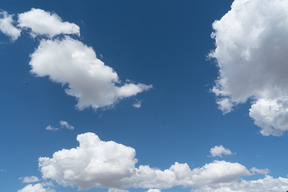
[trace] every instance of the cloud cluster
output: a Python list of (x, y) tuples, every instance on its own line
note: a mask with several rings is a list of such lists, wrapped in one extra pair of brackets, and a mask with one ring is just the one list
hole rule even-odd
[(221, 110), (225, 113), (229, 112), (233, 110), (233, 106), (250, 100), (252, 104), (249, 115), (261, 129), (262, 135), (273, 135), (278, 136), (288, 129), (288, 91), (287, 87), (288, 79), (287, 72), (288, 74), (288, 40), (287, 36), (288, 32), (288, 2), (281, 0), (234, 0), (230, 11), (224, 15), (221, 19), (213, 23), (214, 32), (212, 35), (216, 42), (216, 49), (209, 55), (216, 59), (219, 67), (219, 76), (212, 90), (217, 96), (217, 102)]
[(78, 100), (77, 108), (81, 110), (87, 107), (91, 107), (95, 109), (112, 105), (119, 100), (123, 98), (133, 96), (151, 88), (151, 85), (127, 83), (119, 86), (120, 81), (116, 72), (111, 67), (104, 65), (104, 63), (96, 57), (94, 50), (81, 42), (66, 36), (63, 40), (42, 40), (39, 46), (31, 56), (30, 66), (32, 67), (31, 72), (40, 77), (48, 76), (53, 81), (63, 85), (67, 85), (65, 90), (66, 94), (76, 97)]
[(248, 181), (244, 180), (242, 180), (239, 182), (224, 183), (213, 185), (208, 186), (204, 186), (196, 190), (191, 190), (194, 192), (284, 192), (288, 190), (288, 179), (279, 177), (280, 178), (274, 178), (270, 176), (265, 176), (265, 178), (257, 180)]
[[(121, 82), (116, 72), (110, 67), (105, 65), (101, 60), (97, 58), (96, 54), (92, 47), (87, 46), (80, 41), (68, 35), (80, 35), (80, 27), (73, 23), (65, 22), (56, 14), (39, 9), (32, 8), (30, 11), (19, 14), (17, 22), (12, 20), (12, 16), (5, 12), (0, 12), (0, 30), (5, 34), (15, 40), (19, 37), (22, 30), (30, 33), (32, 37), (41, 36), (47, 37), (41, 40), (39, 46), (31, 55), (30, 65), (32, 73), (39, 77), (43, 77), (47, 76), (53, 81), (62, 84), (65, 89), (66, 94), (73, 96), (79, 101), (76, 107), (80, 110), (90, 107), (95, 109), (112, 106), (121, 99), (137, 95), (137, 94), (152, 88), (152, 85), (147, 85), (140, 83), (125, 83)], [(47, 130), (55, 130), (51, 125)], [(136, 107), (141, 107), (141, 103), (137, 103)], [(11, 23), (17, 23), (17, 28)], [(62, 35), (60, 37), (56, 35)]]
[(77, 140), (80, 144), (78, 148), (64, 149), (54, 153), (52, 158), (44, 157), (39, 158), (39, 167), (42, 173), (42, 178), (55, 180), (59, 184), (65, 186), (78, 186), (80, 190), (95, 187), (120, 188), (124, 187), (147, 188), (159, 188), (157, 189), (170, 188), (176, 186), (195, 187), (203, 185), (213, 184), (223, 182), (228, 182), (239, 179), (242, 176), (250, 175), (250, 172), (242, 165), (238, 163), (232, 163), (224, 161), (215, 161), (198, 168), (191, 169), (187, 163), (181, 164), (177, 162), (168, 169), (162, 170), (150, 167), (146, 165), (141, 165), (137, 168), (135, 165), (137, 161), (134, 149), (112, 141), (107, 142), (100, 140), (98, 136), (93, 133), (85, 133), (77, 136)]
[(220, 146), (216, 146), (210, 149), (210, 154), (214, 157), (218, 156), (221, 157), (224, 155), (231, 155), (232, 153), (230, 150), (225, 148), (221, 145)]
[(13, 15), (11, 15), (4, 11), (0, 11), (0, 31), (11, 38), (14, 42), (21, 34), (21, 30), (17, 28), (13, 25)]
[(73, 34), (80, 35), (80, 28), (76, 24), (67, 22), (63, 22), (62, 20), (57, 14), (48, 12), (43, 10), (39, 9), (32, 8), (30, 11), (19, 14), (18, 15), (18, 26), (22, 28), (23, 29), (30, 29), (31, 31), (31, 35), (34, 37), (38, 35), (44, 35), (49, 37), (50, 38), (60, 34)]

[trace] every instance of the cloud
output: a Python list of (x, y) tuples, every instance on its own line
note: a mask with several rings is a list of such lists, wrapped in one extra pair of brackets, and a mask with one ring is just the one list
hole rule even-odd
[(39, 180), (39, 178), (35, 176), (27, 176), (23, 178), (19, 178), (21, 179), (23, 183), (32, 183), (40, 181)]
[(59, 129), (60, 128), (51, 127), (53, 126), (49, 125), (45, 128), (47, 131), (58, 131)]
[(162, 192), (158, 189), (150, 189), (146, 192)]
[(87, 189), (94, 187), (118, 188), (127, 188), (131, 187), (138, 188), (159, 188), (157, 189), (170, 188), (176, 186), (194, 187), (202, 185), (213, 184), (223, 182), (228, 182), (236, 180), (243, 176), (250, 175), (250, 172), (242, 165), (238, 163), (232, 163), (224, 161), (215, 161), (199, 168), (195, 168), (191, 170), (187, 163), (181, 164), (177, 162), (168, 169), (162, 170), (150, 167), (146, 165), (141, 165), (137, 168), (135, 165), (137, 161), (135, 157), (136, 153), (134, 149), (112, 141), (101, 141), (98, 136), (93, 133), (85, 133), (77, 136), (77, 140), (80, 144), (77, 148), (65, 149), (55, 152), (52, 158), (44, 157), (39, 158), (39, 167), (43, 178), (55, 180), (59, 184), (65, 186), (78, 186), (80, 190)]
[(212, 35), (216, 42), (216, 48), (209, 56), (215, 58), (218, 64), (219, 70), (219, 76), (212, 90), (216, 95), (219, 108), (225, 113), (232, 111), (233, 106), (250, 101), (253, 103), (249, 113), (250, 117), (254, 119), (256, 125), (260, 127), (262, 135), (271, 135), (278, 136), (288, 130), (288, 91), (287, 87), (288, 81), (287, 70), (288, 72), (288, 66), (287, 62), (288, 58), (288, 40), (287, 36), (288, 32), (288, 1), (278, 0), (234, 0), (230, 11), (225, 14), (221, 19), (213, 23), (214, 32)]
[(288, 179), (279, 177), (280, 178), (274, 178), (270, 176), (265, 176), (265, 178), (257, 180), (248, 181), (244, 180), (239, 181), (241, 182), (224, 183), (218, 184), (211, 186), (204, 186), (198, 189), (194, 190), (191, 191), (196, 192), (284, 192), (288, 190)]
[(133, 105), (133, 107), (137, 108), (141, 108), (142, 102), (141, 100), (136, 100), (136, 101)]
[(60, 83), (65, 87), (66, 94), (76, 97), (78, 101), (77, 108), (81, 110), (85, 108), (90, 107), (97, 109), (102, 107), (111, 106), (121, 99), (132, 96), (149, 89), (153, 86), (149, 85), (128, 83), (121, 85), (121, 83), (116, 72), (110, 67), (105, 65), (102, 61), (97, 58), (93, 49), (76, 40), (66, 36), (63, 40), (42, 40), (39, 46), (31, 56), (30, 66), (32, 67), (31, 72), (39, 77), (49, 76), (50, 79), (55, 82)]
[(37, 35), (43, 35), (48, 37), (51, 38), (57, 35), (62, 34), (73, 34), (80, 35), (80, 28), (76, 24), (67, 22), (63, 22), (62, 20), (57, 14), (48, 12), (43, 10), (39, 9), (32, 8), (30, 11), (19, 14), (18, 15), (18, 22), (19, 22), (18, 26), (24, 29), (29, 29), (31, 30), (31, 34), (34, 38)]
[(5, 11), (0, 11), (0, 31), (11, 38), (14, 42), (20, 36), (21, 32), (21, 30), (15, 27), (14, 26), (13, 24), (14, 22), (12, 17), (14, 16), (9, 14)]
[(108, 191), (109, 192), (130, 192), (127, 190), (125, 190), (113, 188), (109, 188)]
[(46, 188), (45, 189), (45, 184), (43, 184), (39, 183), (34, 185), (30, 184), (19, 190), (16, 192), (55, 192), (55, 190), (48, 188), (50, 187)]
[(258, 169), (254, 167), (253, 168), (252, 167), (250, 171), (253, 173), (261, 174), (265, 175), (269, 174), (270, 170), (266, 168), (267, 169)]
[(214, 157), (218, 156), (221, 157), (223, 156), (221, 155), (231, 155), (232, 153), (230, 150), (225, 148), (221, 145), (220, 146), (216, 146), (210, 149), (210, 154)]
[(70, 125), (68, 122), (64, 121), (60, 121), (59, 123), (62, 128), (66, 128), (70, 130), (74, 130), (74, 126)]
[(117, 188), (127, 184), (129, 179), (134, 173), (134, 167), (136, 162), (134, 149), (111, 141), (107, 142), (101, 141), (98, 136), (92, 133), (77, 135), (77, 141), (79, 141), (80, 145), (79, 147), (68, 150), (64, 149), (54, 153), (52, 158), (43, 157), (39, 158), (39, 165), (43, 178), (48, 179), (53, 179), (58, 183), (64, 185), (77, 185), (81, 189), (87, 189), (95, 186)]

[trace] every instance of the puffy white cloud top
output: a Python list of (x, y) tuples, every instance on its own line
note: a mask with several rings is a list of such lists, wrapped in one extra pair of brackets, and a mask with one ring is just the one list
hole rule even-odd
[(57, 183), (64, 185), (77, 185), (81, 189), (87, 189), (94, 186), (109, 187), (120, 187), (127, 184), (127, 180), (134, 174), (134, 168), (137, 161), (135, 158), (135, 151), (134, 149), (112, 141), (106, 142), (100, 140), (98, 136), (92, 133), (77, 135), (77, 141), (79, 141), (80, 145), (79, 147), (68, 150), (64, 149), (54, 153), (52, 158), (43, 157), (39, 158), (39, 166), (43, 175), (43, 178), (50, 178), (56, 180)]
[(30, 11), (19, 14), (18, 15), (18, 22), (19, 22), (18, 26), (22, 28), (29, 29), (31, 29), (31, 35), (34, 36), (39, 35), (43, 35), (47, 36), (51, 38), (57, 35), (62, 34), (75, 34), (80, 35), (80, 28), (76, 24), (67, 22), (63, 22), (62, 20), (57, 14), (48, 12), (41, 9), (37, 9), (33, 8)]
[(216, 156), (222, 157), (222, 155), (231, 155), (232, 153), (230, 150), (225, 148), (221, 145), (219, 146), (214, 146), (214, 147), (210, 149), (210, 153), (213, 157), (217, 157)]
[(232, 111), (233, 107), (239, 103), (243, 103), (250, 99), (252, 100), (252, 106), (250, 110), (250, 116), (255, 120), (255, 124), (259, 126), (263, 135), (273, 135), (277, 136), (288, 130), (288, 91), (287, 87), (288, 81), (288, 8), (288, 1), (280, 0), (234, 0), (230, 11), (223, 16), (219, 21), (215, 21), (213, 25), (214, 32), (212, 35), (216, 42), (216, 49), (209, 55), (216, 59), (219, 67), (219, 76), (212, 90), (218, 97), (217, 102), (221, 110), (225, 113)]
[(111, 141), (106, 142), (100, 140), (98, 136), (93, 133), (86, 133), (76, 136), (80, 144), (79, 147), (68, 150), (64, 149), (54, 153), (52, 158), (44, 157), (39, 158), (39, 165), (43, 178), (55, 180), (58, 184), (66, 186), (78, 186), (80, 190), (95, 187), (120, 188), (124, 187), (127, 188), (131, 187), (140, 188), (156, 188), (161, 189), (176, 186), (195, 187), (203, 185), (225, 182), (236, 180), (242, 176), (250, 175), (250, 172), (242, 165), (238, 163), (233, 163), (222, 161), (217, 161), (207, 164), (202, 167), (191, 170), (187, 163), (181, 164), (177, 162), (168, 169), (162, 170), (151, 168), (148, 166), (140, 165), (139, 168), (135, 167), (136, 161), (134, 149)]
[(42, 40), (39, 46), (31, 56), (30, 64), (32, 68), (31, 72), (40, 77), (48, 76), (52, 81), (60, 83), (68, 86), (65, 90), (66, 94), (76, 97), (78, 100), (77, 108), (81, 110), (87, 107), (91, 107), (95, 109), (112, 105), (119, 100), (123, 98), (133, 96), (150, 88), (153, 86), (150, 85), (127, 83), (120, 86), (120, 81), (116, 72), (111, 67), (104, 65), (104, 63), (96, 57), (96, 54), (92, 48), (85, 45), (79, 41), (66, 36), (63, 40)]
[(0, 11), (0, 31), (11, 38), (13, 41), (17, 39), (20, 35), (21, 34), (21, 30), (17, 28), (13, 25), (13, 21), (14, 23), (12, 16), (14, 16), (9, 14), (5, 11)]

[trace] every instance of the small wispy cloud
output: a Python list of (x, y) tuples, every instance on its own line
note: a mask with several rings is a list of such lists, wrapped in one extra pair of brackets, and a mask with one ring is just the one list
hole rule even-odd
[[(74, 126), (70, 125), (67, 121), (60, 120), (62, 121), (59, 121), (59, 124), (62, 129), (74, 130), (75, 129)], [(47, 131), (56, 131), (60, 130), (60, 128), (51, 126), (52, 125), (48, 125), (46, 128)]]
[(61, 126), (61, 128), (66, 128), (70, 130), (74, 130), (74, 126), (71, 125), (66, 121), (61, 120), (59, 123)]
[(45, 128), (47, 131), (58, 131), (59, 129), (60, 128), (51, 127), (53, 126), (49, 125)]
[(255, 174), (261, 174), (266, 175), (270, 173), (270, 170), (268, 168), (264, 169), (258, 169), (254, 167), (253, 168), (252, 167), (250, 171)]
[(141, 108), (142, 104), (142, 100), (136, 100), (136, 101), (133, 105), (133, 107), (137, 108)]
[(40, 179), (38, 177), (34, 176), (26, 176), (24, 177), (20, 177), (19, 179), (24, 183), (31, 183), (38, 182)]

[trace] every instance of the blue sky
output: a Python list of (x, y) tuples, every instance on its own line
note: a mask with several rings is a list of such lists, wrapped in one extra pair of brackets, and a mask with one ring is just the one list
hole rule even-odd
[(70, 192), (79, 190), (90, 191), (126, 192), (193, 191), (199, 192), (222, 191), (283, 191), (288, 190), (287, 165), (287, 108), (288, 104), (287, 75), (288, 25), (287, 2), (276, 0), (272, 2), (268, 0), (202, 1), (124, 1), (40, 1), (35, 0), (19, 1), (12, 0), (1, 3), (0, 25), (1, 87), (1, 104), (0, 191)]

